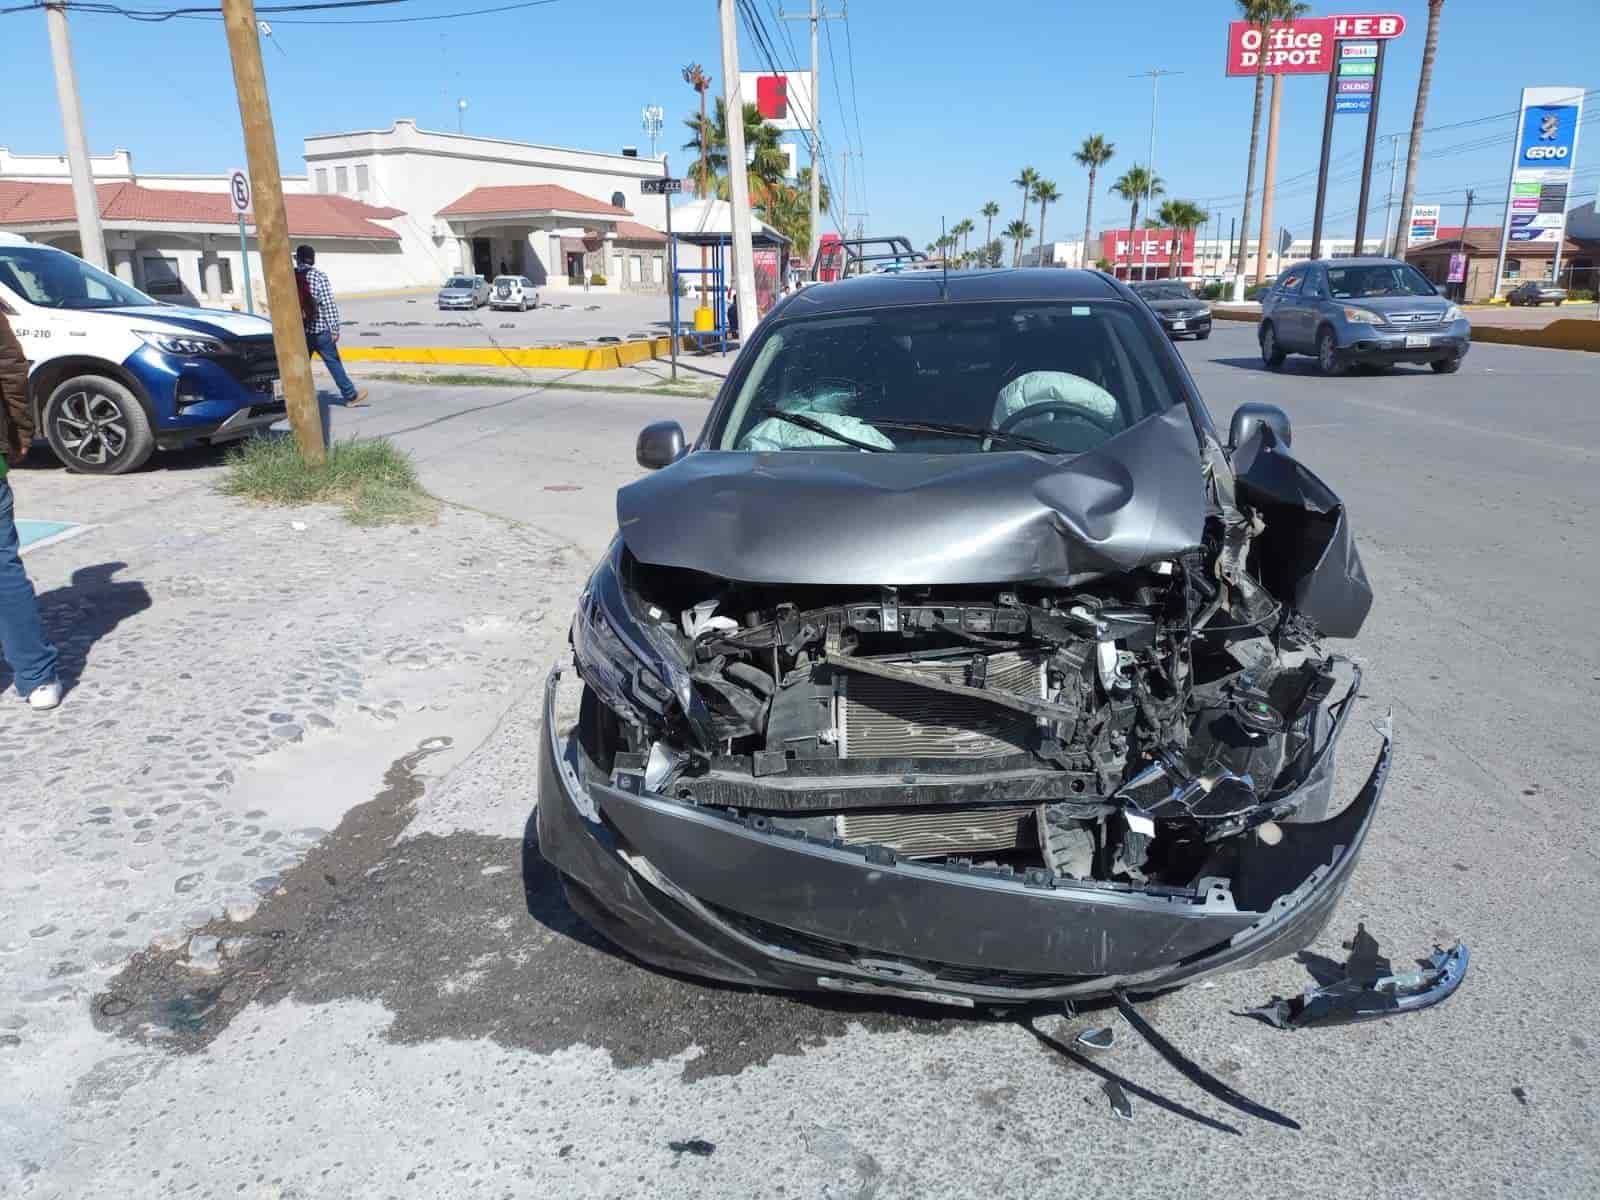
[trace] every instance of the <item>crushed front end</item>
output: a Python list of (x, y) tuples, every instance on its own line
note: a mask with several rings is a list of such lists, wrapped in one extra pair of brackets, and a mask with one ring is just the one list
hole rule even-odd
[(961, 1005), (1014, 1003), (1161, 987), (1295, 952), (1317, 936), (1348, 880), (1388, 773), (1389, 731), (1365, 784), (1347, 805), (1334, 800), (1334, 750), (1352, 715), (1361, 672), (1322, 647), (1324, 635), (1352, 636), (1371, 601), (1339, 505), (1262, 431), (1246, 455), (1204, 446), (1205, 534), (1194, 548), (1124, 570), (1058, 580), (868, 587), (740, 582), (637, 560), (619, 537), (580, 601), (571, 639), (584, 694), (576, 728), (559, 728), (554, 675), (548, 689), (537, 825), (541, 853), (560, 871), (575, 910), (645, 962), (737, 983), (920, 998)]

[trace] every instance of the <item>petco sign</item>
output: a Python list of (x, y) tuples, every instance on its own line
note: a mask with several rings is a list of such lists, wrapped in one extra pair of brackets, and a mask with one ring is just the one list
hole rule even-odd
[(1271, 23), (1264, 39), (1260, 26), (1252, 22), (1236, 21), (1229, 24), (1226, 74), (1230, 76), (1252, 76), (1264, 59), (1266, 74), (1327, 74), (1332, 64), (1334, 42), (1343, 39), (1391, 39), (1399, 36), (1405, 31), (1405, 19), (1397, 14), (1349, 14)]

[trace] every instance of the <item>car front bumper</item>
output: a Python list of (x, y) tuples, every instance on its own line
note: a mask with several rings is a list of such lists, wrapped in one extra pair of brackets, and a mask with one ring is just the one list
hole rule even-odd
[(1208, 314), (1203, 316), (1183, 318), (1160, 318), (1163, 329), (1171, 336), (1184, 336), (1210, 331), (1212, 326), (1212, 317)]
[[(1447, 358), (1463, 358), (1470, 348), (1470, 328), (1451, 327), (1447, 331), (1408, 335), (1404, 330), (1392, 332), (1366, 328), (1347, 330), (1340, 348), (1340, 354), (1351, 362), (1372, 364), (1403, 363), (1425, 363)], [(1427, 346), (1416, 347), (1407, 345), (1407, 336), (1427, 336)]]
[(437, 299), (437, 306), (442, 309), (476, 309), (479, 305), (475, 297), (441, 297)]
[(580, 916), (633, 956), (657, 967), (745, 985), (919, 999), (960, 1006), (1025, 1003), (1164, 988), (1291, 954), (1311, 943), (1325, 924), (1349, 880), (1387, 778), (1392, 745), (1385, 721), (1382, 749), (1360, 794), (1330, 818), (1334, 748), (1353, 708), (1353, 686), (1301, 788), (1303, 821), (1284, 822), (1278, 846), (1247, 838), (1233, 879), (1205, 879), (1193, 892), (1082, 883), (1030, 874), (898, 859), (882, 849), (777, 832), (765, 821), (608, 784), (586, 758), (580, 739), (560, 733), (554, 706), (559, 669), (547, 681), (536, 826), (540, 853), (562, 875), (569, 901)]

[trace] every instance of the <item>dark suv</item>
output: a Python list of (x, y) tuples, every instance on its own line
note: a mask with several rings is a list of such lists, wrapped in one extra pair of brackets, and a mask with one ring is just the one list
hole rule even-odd
[(1387, 367), (1398, 362), (1427, 363), (1438, 373), (1455, 373), (1470, 346), (1470, 324), (1460, 309), (1439, 293), (1417, 269), (1392, 259), (1375, 257), (1306, 262), (1289, 267), (1261, 297), (1262, 314), (1258, 335), (1263, 362), (1276, 369), (1290, 352), (1314, 355), (1323, 374), (1340, 375), (1353, 364)]

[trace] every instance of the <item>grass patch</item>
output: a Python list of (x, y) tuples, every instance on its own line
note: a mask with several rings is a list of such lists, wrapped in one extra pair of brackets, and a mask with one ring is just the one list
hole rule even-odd
[(439, 502), (421, 487), (410, 455), (384, 439), (339, 442), (329, 446), (323, 466), (311, 467), (304, 462), (291, 436), (251, 438), (230, 451), (224, 462), (226, 473), (219, 489), (225, 494), (268, 505), (293, 506), (323, 503), (340, 504), (347, 519), (356, 526), (428, 522), (436, 518)]
[(547, 380), (531, 380), (465, 372), (409, 373), (411, 372), (362, 372), (363, 379), (422, 386), (474, 386), (607, 393), (634, 394), (705, 399), (707, 391), (693, 383), (649, 385), (593, 384), (570, 382), (565, 379)]

